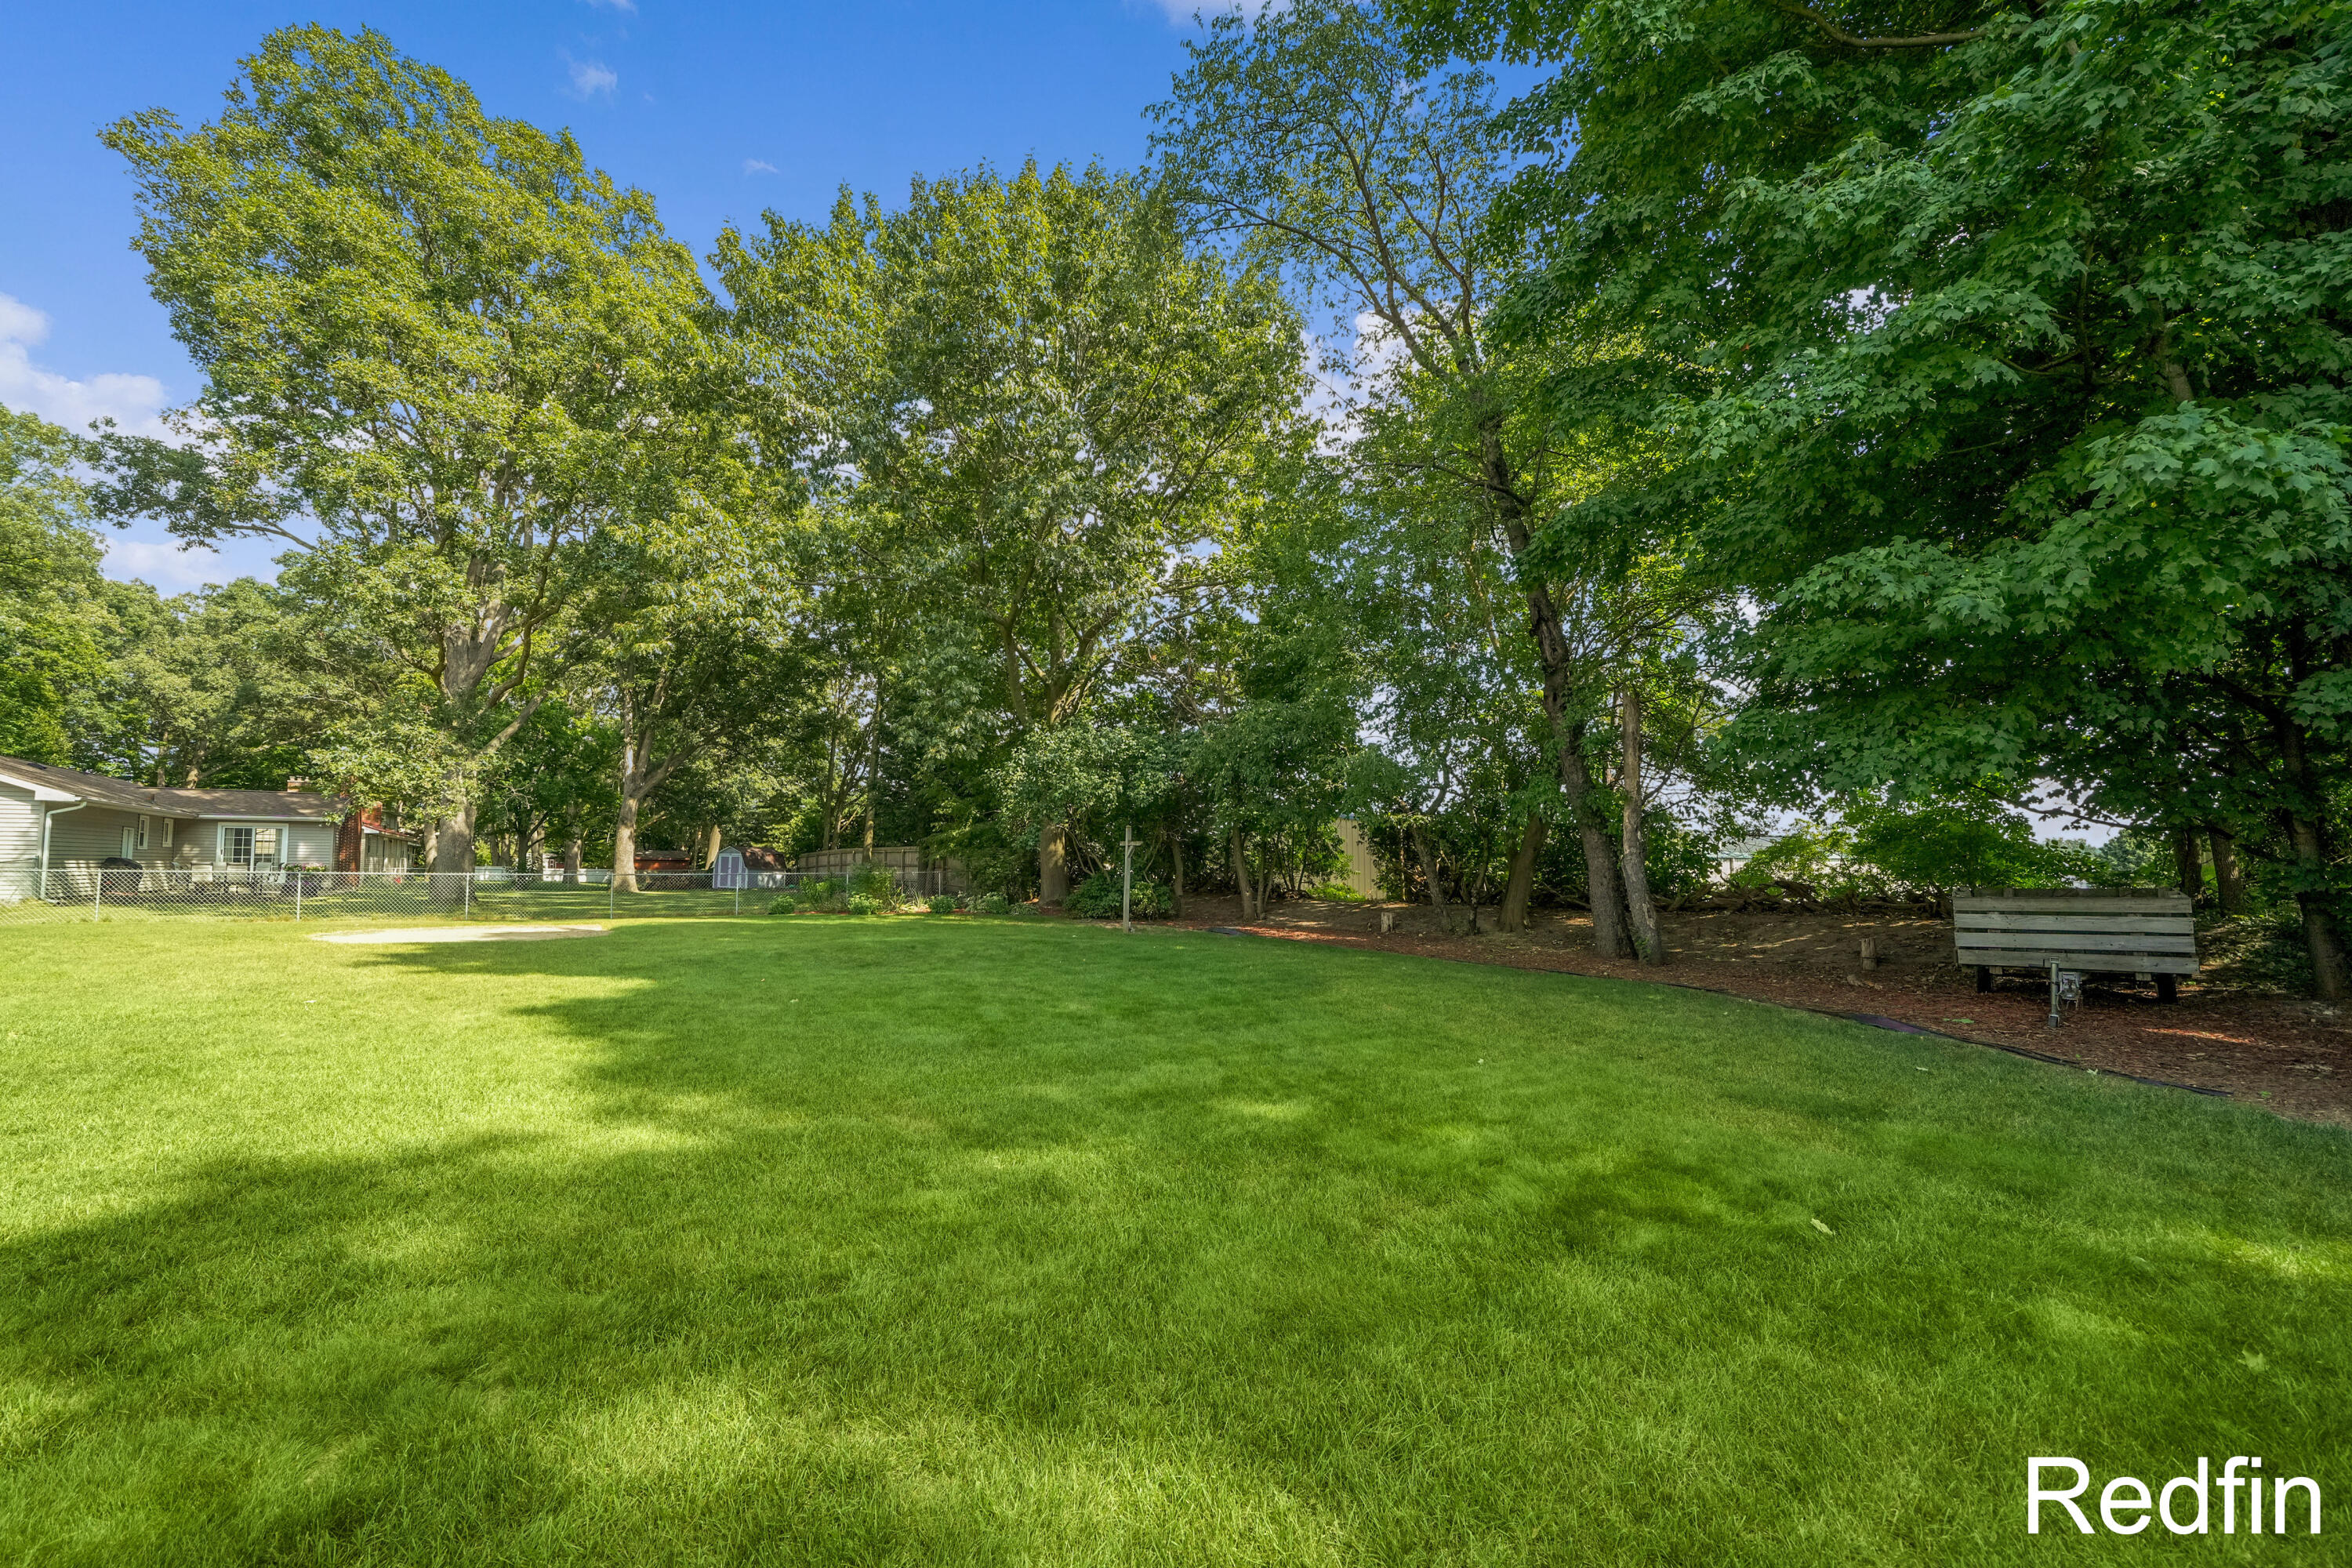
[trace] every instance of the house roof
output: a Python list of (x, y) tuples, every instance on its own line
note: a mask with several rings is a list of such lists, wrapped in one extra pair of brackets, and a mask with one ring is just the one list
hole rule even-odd
[(339, 820), (349, 809), (341, 798), (307, 792), (154, 788), (104, 775), (0, 755), (0, 777), (37, 790), (59, 792), (92, 804), (136, 812), (194, 818), (215, 816), (285, 820)]
[(190, 789), (169, 789), (154, 792), (171, 802), (173, 808), (187, 810), (200, 816), (249, 817), (273, 817), (310, 820), (339, 820), (348, 813), (348, 803), (342, 799), (310, 792)]

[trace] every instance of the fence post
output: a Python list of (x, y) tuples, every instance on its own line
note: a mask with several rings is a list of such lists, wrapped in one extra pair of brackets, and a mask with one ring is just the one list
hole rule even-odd
[(102, 903), (103, 868), (100, 868), (93, 872), (93, 923), (98, 922), (101, 919), (100, 910)]
[(473, 880), (473, 874), (470, 870), (463, 874), (465, 879), (463, 886), (463, 913), (465, 918), (470, 918), (471, 890)]
[(294, 921), (299, 923), (301, 917), (301, 906), (303, 888), (303, 879), (298, 868), (294, 883)]

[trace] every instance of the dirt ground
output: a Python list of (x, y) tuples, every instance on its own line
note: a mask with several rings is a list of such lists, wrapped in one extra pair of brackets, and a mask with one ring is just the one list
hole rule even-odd
[[(1445, 933), (1426, 906), (1283, 901), (1244, 927), (1236, 899), (1189, 900), (1183, 927), (1244, 929), (1255, 934), (1486, 963), (1687, 984), (1762, 1001), (1937, 1033), (2065, 1064), (2228, 1095), (2292, 1118), (2352, 1127), (2352, 1009), (2184, 980), (2177, 1005), (2158, 1004), (2152, 986), (2093, 982), (2058, 1029), (2049, 1028), (2047, 984), (2009, 975), (1989, 994), (1975, 992), (1973, 973), (1954, 962), (1951, 926), (1933, 919), (1811, 912), (1691, 911), (1661, 916), (1671, 958), (1662, 968), (1605, 960), (1590, 952), (1587, 916), (1542, 910), (1528, 932), (1474, 936)], [(1864, 937), (1877, 939), (1878, 967), (1864, 973), (1858, 955)], [(1397, 917), (1392, 933), (1379, 931), (1383, 912)]]

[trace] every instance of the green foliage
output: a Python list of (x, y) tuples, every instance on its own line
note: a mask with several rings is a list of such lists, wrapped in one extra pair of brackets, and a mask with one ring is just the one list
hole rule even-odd
[(772, 902), (768, 910), (769, 915), (787, 916), (796, 913), (799, 908), (799, 902), (792, 896), (788, 894), (778, 898)]
[(2091, 879), (2097, 868), (2096, 856), (2081, 843), (2037, 841), (2029, 818), (2021, 811), (1981, 799), (1961, 799), (1913, 806), (1863, 804), (1845, 812), (1853, 857), (1901, 886), (1946, 891), (1968, 886), (2056, 887)]
[(982, 915), (1005, 915), (1011, 910), (1011, 902), (1004, 895), (995, 892), (988, 892), (978, 897), (971, 905), (974, 913)]
[(957, 899), (953, 895), (940, 894), (932, 894), (925, 901), (927, 910), (933, 914), (945, 914), (954, 912), (959, 907)]
[(0, 752), (60, 764), (72, 759), (75, 744), (68, 721), (91, 718), (88, 700), (104, 674), (108, 619), (100, 572), (100, 547), (88, 525), (85, 492), (71, 470), (85, 456), (86, 442), (31, 415), (0, 407)]
[[(1122, 879), (1118, 871), (1104, 870), (1093, 874), (1073, 889), (1064, 907), (1065, 913), (1076, 918), (1117, 920), (1121, 916)], [(1167, 918), (1173, 913), (1173, 897), (1165, 883), (1139, 878), (1132, 883), (1130, 907), (1134, 919)]]
[(1360, 892), (1348, 884), (1335, 881), (1318, 885), (1306, 889), (1305, 896), (1320, 900), (1340, 902), (1361, 902), (1373, 901), (1374, 896)]
[(877, 865), (865, 865), (855, 869), (846, 879), (845, 887), (852, 899), (864, 898), (879, 909), (887, 910), (897, 908), (901, 900), (901, 890), (896, 874), (889, 868)]
[[(1744, 753), (1801, 790), (2021, 788), (2052, 778), (2093, 809), (2134, 821), (2281, 822), (2292, 891), (2323, 911), (2352, 879), (2333, 783), (2352, 767), (2352, 383), (2343, 207), (2352, 185), (2352, 11), (2301, 0), (2062, 0), (2023, 8), (1974, 3), (1911, 12), (1694, 0), (1545, 0), (1456, 7), (1402, 0), (1434, 39), (1558, 60), (1559, 75), (1515, 110), (1515, 128), (1538, 158), (1517, 184), (1507, 229), (1549, 246), (1546, 268), (1512, 302), (1520, 337), (1618, 335), (1643, 346), (1618, 374), (1565, 389), (1579, 416), (1631, 413), (1662, 434), (1661, 462), (1619, 477), (1594, 503), (1622, 517), (1690, 516), (1706, 569), (1745, 595), (1756, 618), (1738, 655), (1757, 694), (1733, 731)], [(1953, 824), (1935, 875), (2005, 867), (1981, 824)], [(1932, 16), (1942, 41), (1860, 47), (1839, 28), (1900, 33)], [(2347, 992), (2339, 943), (2321, 940), (2323, 985)]]
[(2177, 868), (2170, 834), (2158, 829), (2131, 828), (2123, 830), (2091, 852), (2095, 867), (2088, 878), (2095, 885), (2130, 888), (2173, 887), (2177, 882)]
[(1130, 725), (1079, 724), (1031, 731), (1013, 747), (993, 778), (1006, 823), (1022, 830), (1033, 845), (1038, 834), (1050, 829), (1128, 822), (1155, 811), (1173, 784), (1180, 758), (1171, 740)]
[(1837, 823), (1804, 821), (1780, 835), (1749, 858), (1741, 870), (1751, 877), (1778, 878), (1816, 885), (1831, 882), (1842, 863), (1851, 863), (1856, 857), (1854, 836), (1850, 827)]
[(437, 769), (445, 830), (461, 843), (484, 762), (542, 695), (545, 682), (593, 647), (570, 620), (590, 592), (644, 563), (643, 523), (676, 541), (715, 528), (719, 507), (741, 516), (728, 415), (712, 395), (709, 299), (689, 252), (661, 234), (650, 199), (586, 167), (572, 140), (487, 115), (463, 82), (398, 53), (382, 36), (301, 26), (268, 35), (212, 123), (187, 131), (163, 110), (130, 117), (104, 132), (136, 174), (149, 283), (205, 380), (194, 405), (167, 416), (182, 442), (112, 436), (100, 502), (108, 515), (161, 517), (185, 541), (248, 533), (286, 542), (279, 584), (308, 606), (310, 650), (349, 714), (383, 717), (387, 729), (343, 738), (349, 771)]
[(1698, 891), (1714, 880), (1716, 872), (1714, 855), (1722, 843), (1722, 835), (1706, 828), (1684, 826), (1664, 812), (1650, 812), (1644, 826), (1644, 850), (1649, 886), (1654, 895), (1672, 900)]
[(868, 916), (882, 913), (889, 907), (881, 899), (864, 893), (850, 893), (843, 904), (844, 912), (855, 916)]

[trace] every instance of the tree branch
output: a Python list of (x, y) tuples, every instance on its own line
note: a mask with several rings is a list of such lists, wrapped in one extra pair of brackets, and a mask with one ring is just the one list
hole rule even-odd
[(1850, 33), (1798, 0), (1763, 0), (1771, 8), (1811, 23), (1832, 40), (1848, 47), (1864, 49), (1892, 49), (1948, 47), (1974, 41), (1986, 36), (1986, 29), (1979, 28), (1958, 32), (1896, 37), (1868, 37)]

